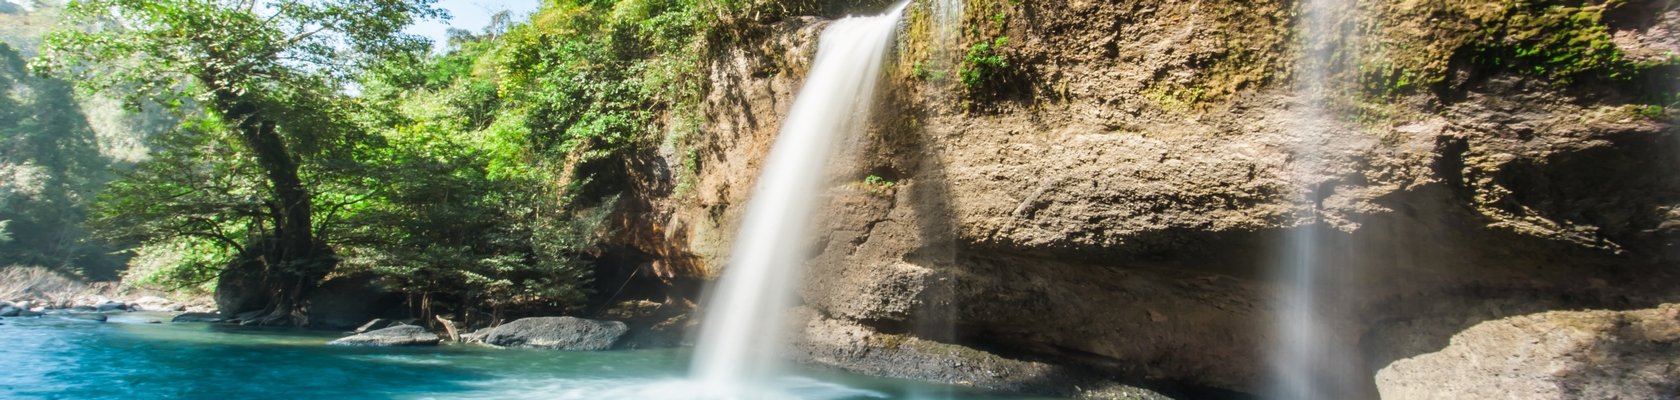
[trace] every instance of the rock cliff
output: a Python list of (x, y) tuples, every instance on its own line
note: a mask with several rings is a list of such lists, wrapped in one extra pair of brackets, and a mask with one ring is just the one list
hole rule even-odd
[[(1264, 391), (1280, 247), (1291, 231), (1316, 230), (1325, 267), (1321, 313), (1334, 334), (1322, 344), (1349, 363), (1321, 374), (1340, 377), (1348, 398), (1377, 396), (1377, 370), (1410, 371), (1442, 357), (1464, 357), (1448, 340), (1488, 320), (1554, 318), (1553, 310), (1638, 310), (1678, 301), (1680, 160), (1672, 102), (1679, 85), (1680, 11), (1666, 1), (1561, 2), (1415, 1), (1358, 6), (1338, 18), (1339, 43), (1302, 43), (1294, 3), (1277, 1), (1075, 2), (969, 2), (957, 43), (940, 42), (926, 3), (913, 5), (871, 127), (846, 147), (825, 192), (831, 204), (813, 243), (804, 298), (811, 360), (884, 375), (914, 376), (869, 362), (900, 338), (970, 349), (1179, 393), (1232, 395)], [(634, 162), (641, 175), (617, 244), (640, 255), (640, 268), (672, 285), (690, 286), (719, 274), (759, 169), (804, 73), (827, 16), (753, 20), (757, 29), (716, 47), (700, 130)], [(1314, 118), (1292, 81), (1304, 45), (1336, 48), (1329, 119)], [(1525, 57), (1523, 50), (1574, 55), (1568, 66)], [(1075, 378), (1011, 389), (1063, 393)], [(1322, 168), (1301, 172), (1304, 157), (1322, 157)]]

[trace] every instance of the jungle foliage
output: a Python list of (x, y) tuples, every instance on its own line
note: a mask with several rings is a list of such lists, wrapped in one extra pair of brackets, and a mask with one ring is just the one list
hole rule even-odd
[[(410, 297), (418, 313), (493, 320), (540, 310), (577, 310), (588, 302), (595, 259), (621, 200), (631, 189), (638, 158), (658, 150), (688, 155), (676, 174), (693, 173), (699, 158), (690, 143), (700, 123), (708, 60), (721, 46), (758, 41), (775, 21), (802, 14), (842, 15), (835, 9), (867, 3), (796, 0), (550, 0), (526, 21), (505, 14), (481, 32), (454, 31), (443, 52), (400, 30), (414, 21), (443, 16), (428, 0), (90, 0), (73, 3), (29, 70), (17, 52), (0, 46), (0, 84), (28, 88), (29, 97), (0, 97), (0, 180), (13, 187), (0, 192), (0, 264), (65, 265), (72, 269), (113, 256), (106, 245), (132, 249), (127, 282), (161, 289), (210, 292), (227, 276), (254, 276), (264, 283), (265, 306), (244, 311), (257, 324), (302, 321), (300, 301), (328, 277), (367, 273)], [(1621, 78), (1652, 67), (1632, 64), (1609, 43), (1603, 13), (1615, 7), (1580, 2), (1501, 0), (1502, 8), (1462, 8), (1451, 2), (1376, 13), (1394, 21), (1426, 21), (1412, 12), (1443, 16), (1429, 29), (1389, 26), (1361, 27), (1360, 32), (1389, 39), (1367, 51), (1391, 62), (1362, 61), (1356, 69), (1366, 84), (1399, 94), (1445, 81), (1457, 61), (1557, 80)], [(1164, 104), (1205, 102), (1274, 81), (1289, 28), (1250, 32), (1245, 27), (1286, 24), (1288, 9), (1269, 4), (1259, 16), (1242, 7), (1215, 10), (1213, 29), (1233, 51), (1210, 59), (1193, 79), (1158, 83), (1144, 90)], [(1025, 6), (1018, 1), (998, 0), (971, 6), (960, 50), (939, 71), (918, 62), (915, 75), (930, 80), (957, 79), (972, 98), (1019, 90), (1031, 60), (1018, 56), (1033, 37), (1009, 25)], [(121, 94), (132, 111), (168, 112), (168, 128), (147, 137), (148, 157), (118, 164), (98, 157), (93, 133), (76, 113), (68, 80), (78, 83), (84, 96)], [(894, 182), (869, 178), (865, 183), (889, 192)]]
[(46, 267), (72, 276), (110, 279), (121, 268), (124, 259), (108, 254), (111, 250), (97, 242), (85, 240), (89, 233), (82, 223), (86, 220), (89, 205), (98, 191), (111, 177), (108, 171), (114, 163), (102, 153), (96, 133), (88, 123), (69, 83), (59, 80), (31, 76), (18, 50), (0, 42), (0, 87), (9, 89), (0, 98), (0, 266), (25, 265)]
[[(249, 1), (185, 0), (162, 1), (98, 0), (71, 4), (66, 27), (49, 36), (34, 70), (77, 81), (86, 94), (124, 92), (130, 105), (161, 104), (182, 123), (148, 141), (152, 156), (118, 175), (91, 203), (89, 226), (107, 243), (133, 243), (135, 258), (128, 282), (169, 290), (210, 291), (230, 275), (259, 276), (270, 299), (262, 309), (243, 310), (247, 322), (284, 324), (306, 320), (299, 302), (330, 276), (372, 273), (390, 287), (408, 294), (420, 313), (492, 319), (533, 310), (574, 310), (586, 303), (592, 261), (624, 185), (623, 161), (635, 150), (657, 145), (669, 117), (682, 118), (698, 101), (705, 30), (728, 9), (704, 7), (694, 0), (552, 1), (525, 23), (504, 14), (482, 32), (453, 31), (446, 50), (434, 53), (424, 40), (399, 32), (412, 21), (442, 16), (427, 0)], [(228, 268), (262, 269), (230, 274)]]

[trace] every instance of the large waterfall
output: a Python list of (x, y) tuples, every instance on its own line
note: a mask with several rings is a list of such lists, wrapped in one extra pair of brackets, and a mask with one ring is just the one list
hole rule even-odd
[(874, 90), (905, 3), (882, 15), (836, 20), (822, 33), (814, 63), (762, 169), (732, 251), (730, 263), (703, 306), (704, 317), (691, 368), (691, 376), (710, 388), (746, 388), (775, 376), (784, 339), (785, 317), (807, 255), (808, 230), (837, 139), (862, 129), (867, 120)]

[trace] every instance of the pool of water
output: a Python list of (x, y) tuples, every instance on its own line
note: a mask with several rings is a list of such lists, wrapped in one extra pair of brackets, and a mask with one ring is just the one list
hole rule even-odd
[[(330, 332), (248, 328), (203, 324), (149, 323), (168, 320), (168, 314), (130, 313), (113, 316), (105, 323), (54, 318), (7, 318), (0, 322), (0, 399), (304, 399), (327, 398), (394, 399), (707, 399), (704, 390), (683, 381), (688, 356), (680, 349), (580, 352), (497, 349), (474, 345), (450, 345), (420, 348), (329, 347), (324, 344), (340, 335)], [(801, 370), (764, 393), (740, 397), (763, 399), (992, 399), (1017, 398), (936, 385), (861, 376), (823, 370)]]

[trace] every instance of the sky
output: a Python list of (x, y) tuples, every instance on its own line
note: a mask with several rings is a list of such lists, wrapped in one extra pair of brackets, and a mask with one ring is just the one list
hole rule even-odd
[(542, 0), (439, 0), (434, 6), (448, 11), (452, 18), (448, 20), (438, 20), (424, 21), (409, 27), (406, 32), (426, 36), (433, 41), (434, 49), (442, 50), (446, 45), (446, 29), (452, 27), (468, 30), (474, 33), (481, 32), (490, 21), (491, 15), (502, 10), (510, 10), (514, 21), (523, 21), (540, 6)]

